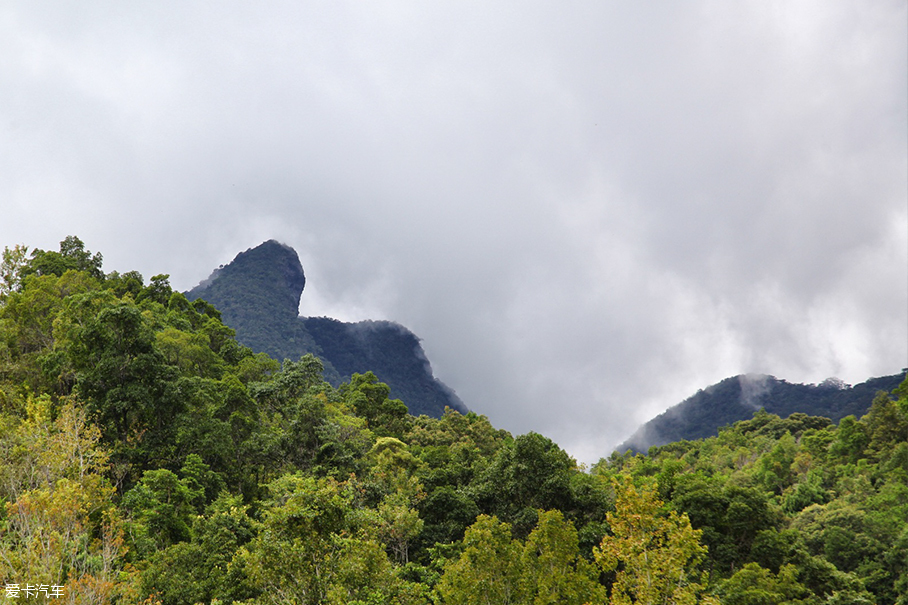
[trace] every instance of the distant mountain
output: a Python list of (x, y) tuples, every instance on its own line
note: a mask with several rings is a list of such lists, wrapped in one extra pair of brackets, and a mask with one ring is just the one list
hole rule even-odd
[(191, 300), (202, 298), (220, 309), (225, 324), (236, 330), (238, 341), (258, 352), (264, 352), (279, 360), (296, 359), (310, 352), (321, 358), (325, 366), (325, 378), (335, 386), (355, 373), (371, 371), (391, 387), (391, 397), (401, 399), (412, 414), (439, 417), (447, 406), (462, 412), (468, 411), (454, 392), (435, 377), (417, 336), (401, 325), (387, 321), (369, 321), (350, 323), (322, 317), (300, 317), (298, 313), (300, 298), (306, 283), (304, 272), (296, 252), (288, 246), (272, 240), (237, 255), (231, 263), (215, 270), (209, 277), (186, 294)]
[(741, 375), (729, 378), (698, 392), (640, 427), (631, 437), (617, 448), (620, 453), (629, 450), (645, 452), (652, 446), (683, 440), (692, 440), (716, 436), (720, 428), (738, 421), (749, 419), (761, 408), (784, 419), (796, 412), (828, 418), (836, 422), (849, 415), (860, 417), (868, 411), (873, 399), (879, 391), (890, 392), (904, 380), (906, 375), (904, 370), (901, 374), (871, 379), (853, 386), (846, 385), (837, 379), (829, 379), (818, 385), (792, 384), (769, 375)]

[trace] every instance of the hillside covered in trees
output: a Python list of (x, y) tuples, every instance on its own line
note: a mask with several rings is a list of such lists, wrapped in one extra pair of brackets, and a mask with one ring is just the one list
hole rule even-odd
[(908, 384), (877, 394), (867, 414), (838, 421), (800, 413), (784, 419), (763, 410), (707, 439), (670, 443), (640, 455), (614, 453), (589, 469), (581, 468), (557, 444), (537, 433), (515, 436), (496, 429), (483, 416), (449, 410), (439, 418), (410, 415), (379, 377), (365, 371), (336, 386), (325, 381), (321, 362), (311, 354), (283, 363), (238, 344), (215, 306), (171, 290), (166, 277), (102, 271), (101, 254), (91, 254), (77, 238), (66, 238), (58, 252), (7, 247), (0, 270), (0, 576), (8, 601), (41, 589), (68, 603), (525, 604), (723, 603), (728, 605), (797, 604), (908, 604)]
[(796, 413), (827, 417), (836, 423), (848, 415), (860, 417), (868, 412), (878, 391), (892, 391), (906, 378), (907, 369), (900, 374), (874, 378), (853, 386), (847, 385), (839, 380), (831, 378), (818, 385), (790, 383), (768, 375), (741, 375), (729, 378), (703, 389), (643, 425), (624, 443), (617, 448), (620, 453), (630, 449), (636, 452), (646, 452), (652, 446), (664, 445), (675, 441), (699, 439), (717, 435), (720, 428), (751, 418), (755, 412), (761, 409), (784, 418)]

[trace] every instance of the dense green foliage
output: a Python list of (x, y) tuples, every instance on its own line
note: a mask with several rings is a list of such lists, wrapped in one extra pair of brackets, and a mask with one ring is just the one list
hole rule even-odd
[(238, 344), (214, 307), (171, 290), (165, 276), (101, 273), (101, 255), (91, 255), (77, 238), (67, 238), (58, 253), (6, 249), (0, 275), (0, 582), (65, 586), (67, 602), (82, 603), (556, 604), (617, 603), (836, 604), (845, 603), (908, 604), (908, 381), (891, 395), (881, 391), (866, 416), (833, 422), (799, 413), (784, 419), (764, 411), (705, 440), (676, 442), (637, 456), (614, 454), (587, 471), (550, 440), (535, 433), (514, 437), (494, 427), (482, 416), (448, 410), (441, 418), (413, 417), (372, 372), (357, 374), (336, 388), (324, 380), (322, 363), (312, 355), (281, 363)]
[(390, 321), (367, 321), (349, 323), (323, 317), (299, 318), (300, 297), (305, 285), (303, 269), (295, 250), (272, 240), (237, 255), (233, 262), (215, 271), (210, 278), (186, 294), (191, 299), (205, 298), (223, 312), (223, 322), (236, 330), (237, 340), (257, 352), (263, 352), (277, 359), (296, 359), (310, 353), (322, 359), (325, 380), (336, 387), (356, 374), (375, 372), (390, 386), (392, 397), (403, 400), (411, 414), (440, 417), (447, 406), (464, 413), (468, 410), (456, 395), (434, 376), (417, 337), (404, 327)]

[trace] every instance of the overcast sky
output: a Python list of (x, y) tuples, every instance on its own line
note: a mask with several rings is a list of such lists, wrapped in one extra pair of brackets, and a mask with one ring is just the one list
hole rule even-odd
[(475, 2), (331, 2), (4, 2), (0, 7), (0, 244), (54, 249), (71, 233), (105, 256), (104, 270), (169, 273), (174, 287), (186, 291), (239, 252), (273, 237), (297, 249), (308, 277), (300, 314), (397, 320), (419, 335), (436, 372), (471, 408), (516, 434), (533, 430), (548, 435), (583, 462), (606, 456), (641, 423), (710, 384), (739, 373), (768, 373), (793, 382), (818, 382), (835, 375), (851, 384), (908, 367), (908, 1)]

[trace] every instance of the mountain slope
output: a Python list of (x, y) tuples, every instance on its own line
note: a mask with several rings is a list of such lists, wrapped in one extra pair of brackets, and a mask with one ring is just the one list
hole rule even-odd
[(793, 384), (768, 375), (741, 375), (728, 378), (697, 393), (641, 426), (631, 437), (617, 448), (621, 453), (629, 449), (645, 453), (651, 446), (715, 436), (720, 428), (751, 417), (760, 408), (784, 418), (796, 412), (829, 418), (836, 422), (849, 415), (861, 416), (867, 412), (877, 392), (894, 390), (905, 378), (904, 370), (901, 374), (870, 379), (857, 385), (848, 386), (832, 379), (818, 385)]
[(211, 276), (186, 294), (191, 299), (202, 298), (220, 309), (225, 324), (236, 330), (238, 341), (256, 351), (264, 352), (277, 359), (297, 359), (308, 352), (320, 356), (325, 366), (325, 378), (335, 386), (355, 373), (375, 372), (381, 380), (391, 386), (391, 396), (403, 400), (411, 414), (439, 417), (447, 406), (462, 412), (468, 411), (453, 391), (433, 376), (432, 370), (416, 335), (398, 324), (386, 321), (343, 322), (328, 318), (303, 318), (298, 316), (299, 300), (305, 286), (305, 275), (297, 254), (292, 248), (271, 240), (240, 254), (229, 264), (214, 271)]

